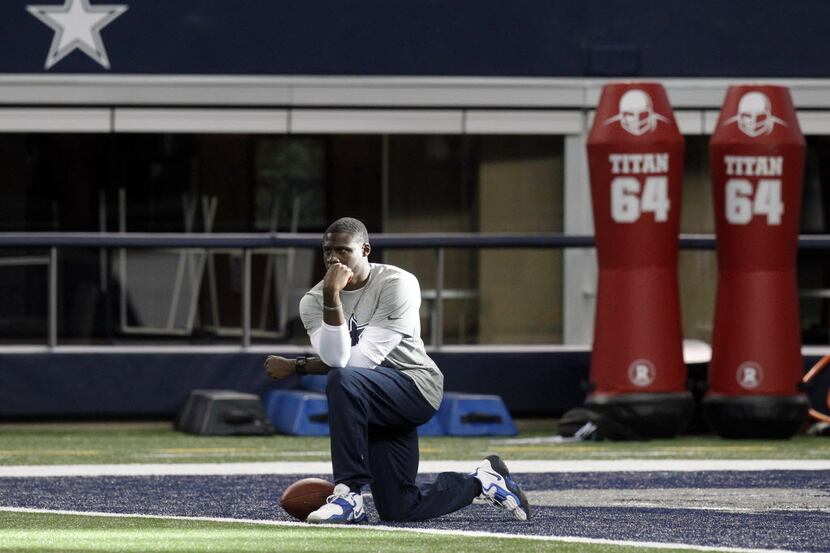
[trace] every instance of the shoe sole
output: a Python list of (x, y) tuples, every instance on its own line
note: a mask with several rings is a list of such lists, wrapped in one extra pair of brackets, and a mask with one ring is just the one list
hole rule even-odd
[(495, 472), (499, 473), (504, 479), (509, 491), (519, 497), (521, 504), (512, 512), (515, 518), (524, 521), (530, 519), (530, 505), (525, 494), (521, 489), (512, 479), (509, 471), (506, 465), (497, 454), (485, 457)]
[(307, 518), (305, 522), (312, 524), (338, 524), (343, 525), (356, 524), (354, 525), (361, 524), (367, 522), (367, 517), (365, 514), (362, 518), (349, 520), (323, 520), (311, 519)]

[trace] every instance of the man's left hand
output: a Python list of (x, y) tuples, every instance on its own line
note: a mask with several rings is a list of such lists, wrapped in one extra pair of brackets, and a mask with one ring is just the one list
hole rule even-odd
[(266, 372), (271, 378), (280, 380), (295, 375), (295, 367), (294, 360), (278, 356), (269, 355), (264, 364)]

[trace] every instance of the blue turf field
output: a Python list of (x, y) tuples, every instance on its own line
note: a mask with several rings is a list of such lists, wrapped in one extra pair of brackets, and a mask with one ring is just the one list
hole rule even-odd
[[(801, 551), (830, 552), (830, 473), (824, 471), (727, 472), (669, 472), (516, 474), (532, 499), (534, 519), (528, 523), (515, 522), (488, 504), (478, 503), (440, 519), (401, 526), (540, 535), (571, 536), (642, 542), (662, 542), (712, 546), (771, 548)], [(277, 505), (281, 491), (299, 476), (232, 475), (228, 476), (176, 476), (0, 478), (0, 506), (132, 514), (198, 516), (242, 519), (291, 520)], [(378, 520), (370, 506), (369, 514)]]

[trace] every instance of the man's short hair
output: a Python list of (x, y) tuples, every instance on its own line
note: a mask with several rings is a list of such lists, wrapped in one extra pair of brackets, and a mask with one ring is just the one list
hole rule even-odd
[(365, 226), (360, 220), (349, 217), (344, 217), (333, 221), (325, 231), (325, 234), (334, 233), (342, 233), (351, 235), (355, 241), (362, 243), (369, 243), (369, 237), (368, 232)]

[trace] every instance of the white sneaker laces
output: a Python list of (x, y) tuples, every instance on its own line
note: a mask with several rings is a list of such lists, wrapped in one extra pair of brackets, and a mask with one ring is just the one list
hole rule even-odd
[(499, 501), (496, 497), (492, 497), (486, 494), (482, 494), (485, 496), (483, 498), (487, 501), (498, 507), (503, 508), (511, 512), (518, 508), (518, 503), (512, 495), (507, 496), (506, 501)]
[(349, 494), (346, 493), (342, 494), (333, 494), (328, 496), (326, 502), (327, 503), (331, 503), (340, 498), (347, 499), (348, 501), (348, 495)]
[(336, 492), (332, 494), (327, 497), (326, 503), (333, 503), (336, 499), (340, 499), (340, 498), (344, 499), (351, 504), (354, 505), (355, 503), (352, 499), (351, 501), (349, 496), (353, 493), (348, 489), (344, 490), (346, 491)]
[(486, 492), (482, 492), (483, 499), (498, 507), (500, 507), (512, 512), (519, 507), (519, 505), (515, 498), (513, 493), (509, 490), (506, 479), (493, 470), (487, 470), (492, 474), (497, 475), (497, 479), (501, 482), (493, 484), (497, 487), (503, 488), (507, 493), (504, 501), (497, 499), (495, 491), (492, 496)]

